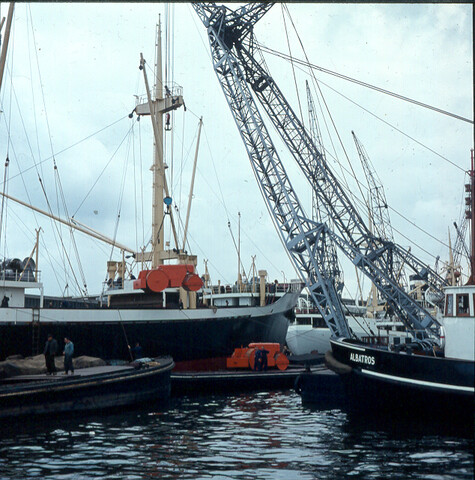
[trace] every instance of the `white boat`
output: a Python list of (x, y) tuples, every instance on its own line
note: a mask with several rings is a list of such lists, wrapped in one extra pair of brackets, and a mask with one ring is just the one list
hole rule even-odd
[[(295, 317), (290, 324), (288, 330), (286, 337), (287, 346), (294, 355), (303, 355), (317, 352), (324, 353), (331, 349), (330, 341), (331, 335), (330, 331), (318, 310), (312, 306), (308, 298), (301, 294), (295, 309)], [(379, 320), (366, 316), (366, 307), (356, 305), (354, 301), (348, 300), (342, 300), (348, 312), (347, 320), (351, 329), (358, 338), (369, 338), (378, 336), (379, 332), (378, 328), (379, 324)]]

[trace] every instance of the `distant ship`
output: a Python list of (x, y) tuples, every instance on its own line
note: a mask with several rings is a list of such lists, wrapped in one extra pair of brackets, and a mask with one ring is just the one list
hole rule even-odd
[[(287, 345), (293, 355), (304, 355), (317, 352), (324, 353), (331, 348), (330, 341), (331, 333), (318, 309), (312, 303), (309, 297), (302, 293), (299, 298), (295, 311), (295, 317), (290, 324), (288, 330), (286, 338)], [(347, 320), (352, 331), (358, 338), (373, 337), (377, 335), (379, 322), (375, 319), (366, 316), (366, 307), (355, 304), (354, 300), (347, 299), (343, 299), (343, 303), (348, 313)]]

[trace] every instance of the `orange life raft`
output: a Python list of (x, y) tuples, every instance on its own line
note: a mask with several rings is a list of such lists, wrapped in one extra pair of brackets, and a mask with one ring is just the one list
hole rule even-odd
[(267, 368), (277, 368), (282, 371), (288, 369), (289, 361), (286, 355), (280, 351), (280, 343), (250, 343), (248, 347), (240, 348), (236, 348), (232, 356), (226, 359), (226, 364), (227, 368), (255, 369), (255, 365), (256, 353), (258, 349), (264, 349), (268, 351), (267, 358)]

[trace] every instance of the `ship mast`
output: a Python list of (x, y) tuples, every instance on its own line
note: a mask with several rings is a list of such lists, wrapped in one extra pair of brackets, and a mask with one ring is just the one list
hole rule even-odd
[[(165, 168), (163, 144), (163, 115), (184, 105), (181, 88), (174, 85), (167, 85), (163, 84), (162, 69), (161, 34), (161, 21), (157, 26), (155, 79), (153, 98), (149, 86), (146, 70), (146, 64), (141, 53), (140, 67), (143, 72), (147, 98), (145, 102), (136, 105), (134, 112), (138, 115), (150, 115), (154, 134), (154, 161), (151, 168), (153, 175), (152, 227), (152, 248), (151, 252), (136, 253), (136, 261), (151, 261), (151, 267), (155, 268), (163, 264), (164, 260), (178, 259), (180, 254), (177, 235), (172, 212), (170, 208), (172, 200), (169, 194), (165, 173)], [(164, 219), (169, 213), (176, 248), (172, 250), (165, 250), (164, 237)], [(167, 212), (163, 211), (166, 205)]]
[[(10, 2), (6, 24), (5, 35), (3, 41), (2, 49), (0, 59), (0, 90), (3, 80), (3, 76), (4, 72), (9, 41), (11, 28), (14, 9), (14, 2)], [(0, 31), (2, 30), (5, 19), (2, 19), (0, 27)]]
[[(158, 265), (163, 264), (162, 253), (164, 249), (164, 190), (165, 168), (163, 156), (163, 114), (155, 107), (153, 114), (156, 123), (158, 135), (156, 135), (154, 145), (154, 162), (152, 167), (153, 177), (153, 193), (152, 216), (152, 268), (156, 268)], [(163, 101), (162, 59), (161, 38), (161, 23), (160, 20), (157, 29), (155, 77), (155, 85), (154, 92), (155, 98), (158, 102)]]

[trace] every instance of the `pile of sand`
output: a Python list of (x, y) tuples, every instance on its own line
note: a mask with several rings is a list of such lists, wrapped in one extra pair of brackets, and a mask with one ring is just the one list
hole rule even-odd
[[(32, 375), (46, 373), (45, 356), (42, 354), (31, 357), (24, 358), (20, 355), (14, 355), (9, 357), (4, 361), (0, 363), (0, 378), (5, 378), (20, 375)], [(99, 358), (85, 356), (81, 356), (73, 359), (73, 364), (75, 369), (107, 365), (105, 361)], [(64, 371), (64, 357), (59, 356), (55, 358), (55, 364), (58, 371)]]

